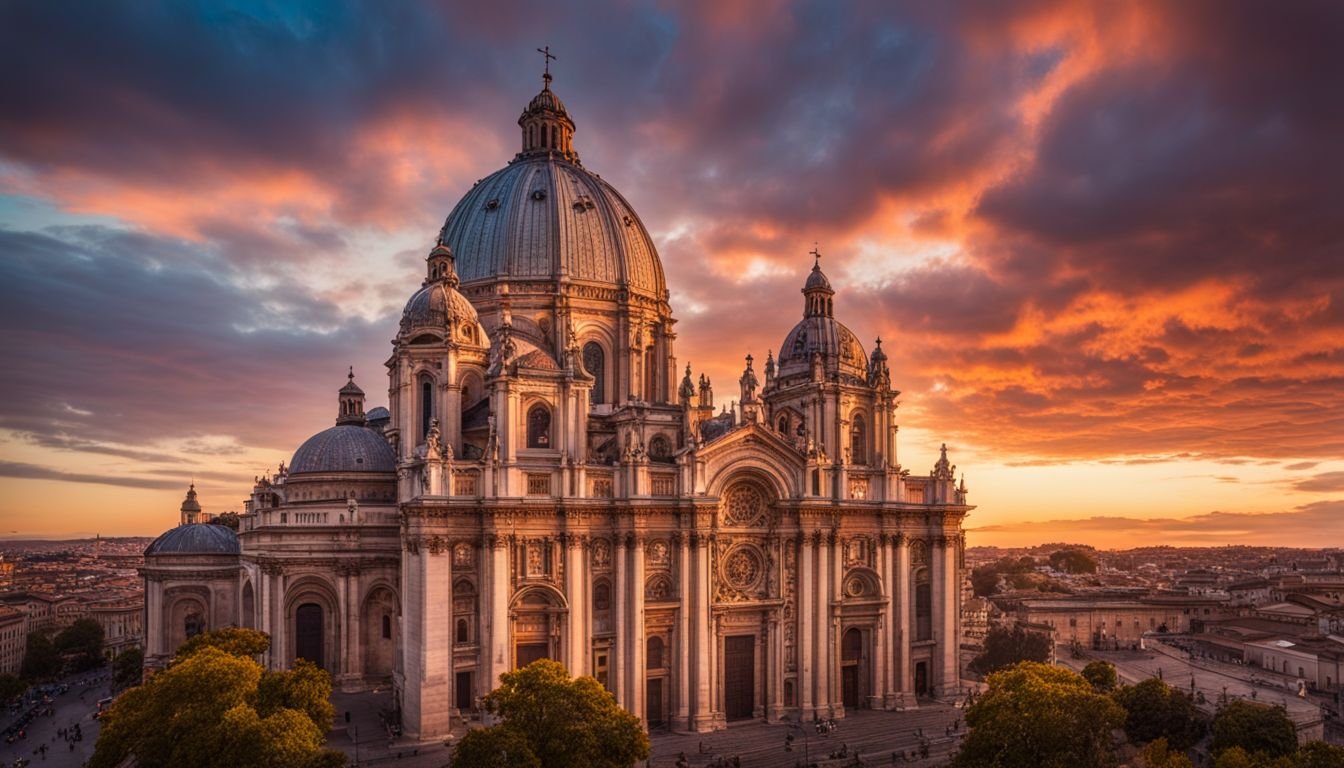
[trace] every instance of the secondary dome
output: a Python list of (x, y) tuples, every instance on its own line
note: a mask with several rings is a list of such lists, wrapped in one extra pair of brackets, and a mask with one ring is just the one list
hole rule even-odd
[(338, 425), (318, 433), (303, 443), (294, 454), (289, 466), (289, 474), (353, 472), (372, 472), (391, 473), (396, 471), (396, 460), (391, 448), (381, 434), (364, 426)]
[(236, 533), (228, 527), (206, 523), (184, 524), (166, 532), (153, 541), (143, 553), (147, 556), (161, 555), (194, 554), (238, 555), (241, 550)]
[(455, 270), (453, 251), (443, 244), (436, 244), (427, 258), (427, 276), (422, 286), (408, 301), (404, 309), (401, 324), (403, 332), (418, 328), (444, 329), (449, 325), (464, 326), (473, 330), (478, 322), (478, 314), (473, 305), (456, 289), (460, 282)]
[(787, 335), (779, 351), (778, 364), (778, 378), (782, 380), (798, 376), (811, 376), (813, 357), (819, 357), (823, 370), (826, 374), (834, 373), (862, 381), (868, 379), (868, 358), (856, 335), (833, 317), (833, 301), (834, 291), (819, 265), (820, 253), (813, 251), (816, 261), (802, 290), (805, 297), (805, 316)]
[(450, 212), (437, 240), (451, 249), (456, 258), (456, 273), (466, 285), (505, 276), (512, 281), (563, 279), (625, 290), (662, 300), (666, 292), (665, 276), (651, 236), (627, 200), (608, 183), (582, 167), (570, 144), (574, 124), (558, 98), (549, 90), (549, 77), (545, 88), (518, 120), (523, 130), (523, 149), (509, 165), (478, 182)]

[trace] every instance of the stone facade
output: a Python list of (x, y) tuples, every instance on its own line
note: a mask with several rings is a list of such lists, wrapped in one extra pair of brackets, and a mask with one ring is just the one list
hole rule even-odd
[[(258, 627), (273, 635), (269, 666), (283, 669), (296, 655), (319, 661), (344, 689), (393, 684), (405, 734), (426, 739), (446, 734), (451, 718), (473, 708), (505, 672), (545, 656), (598, 679), (647, 724), (705, 732), (739, 719), (841, 717), (852, 708), (902, 708), (959, 690), (958, 652), (966, 495), (945, 450), (931, 471), (915, 475), (897, 462), (897, 397), (879, 340), (870, 354), (834, 316), (835, 294), (817, 261), (805, 283), (802, 319), (759, 373), (748, 355), (732, 409), (716, 412), (712, 383), (674, 358), (675, 322), (653, 241), (623, 196), (580, 165), (572, 141), (575, 124), (548, 85), (520, 116), (524, 148), (507, 167), (479, 182), (453, 210), (428, 256), (425, 281), (408, 302), (388, 361), (389, 405), (368, 412), (353, 376), (340, 392), (337, 425), (306, 442), (288, 466), (258, 480), (242, 517), (230, 599), (212, 621)], [(166, 650), (181, 633), (164, 605), (157, 643)]]

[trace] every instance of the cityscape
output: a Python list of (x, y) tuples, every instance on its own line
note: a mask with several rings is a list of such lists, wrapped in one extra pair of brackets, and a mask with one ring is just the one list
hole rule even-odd
[(1344, 768), (1344, 279), (1339, 97), (1344, 11), (1336, 3), (795, 3), (361, 4), (213, 0), (189, 5), (10, 3), (1, 8), (0, 225), (0, 320), (7, 360), (0, 426), (0, 768), (432, 766), (436, 768), (873, 768)]

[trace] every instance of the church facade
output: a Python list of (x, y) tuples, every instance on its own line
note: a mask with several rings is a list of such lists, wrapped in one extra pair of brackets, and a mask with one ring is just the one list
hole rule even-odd
[(277, 472), (256, 480), (235, 537), (194, 533), (184, 504), (184, 525), (165, 534), (146, 553), (148, 664), (164, 664), (186, 635), (224, 625), (255, 627), (272, 635), (267, 664), (279, 670), (301, 656), (324, 666), (344, 690), (392, 686), (405, 735), (425, 739), (442, 735), (509, 671), (542, 657), (562, 661), (574, 675), (593, 675), (648, 726), (707, 732), (737, 720), (836, 717), (857, 708), (900, 709), (959, 690), (958, 653), (966, 491), (945, 454), (926, 472), (907, 471), (897, 460), (897, 396), (879, 339), (870, 352), (834, 315), (843, 306), (817, 262), (804, 280), (800, 321), (760, 366), (748, 355), (729, 408), (717, 408), (711, 382), (674, 357), (675, 321), (655, 244), (626, 198), (582, 165), (572, 143), (576, 125), (550, 86), (550, 75), (520, 117), (521, 150), (506, 167), (478, 182), (452, 210), (427, 257), (425, 280), (407, 302), (388, 361), (388, 406), (369, 409), (352, 373), (338, 393), (336, 425), (309, 438)]

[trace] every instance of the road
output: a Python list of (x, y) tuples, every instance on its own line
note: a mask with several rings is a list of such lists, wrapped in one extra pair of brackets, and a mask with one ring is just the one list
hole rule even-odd
[[(27, 725), (25, 738), (9, 744), (0, 739), (0, 765), (9, 768), (19, 758), (27, 758), (33, 767), (52, 768), (79, 768), (91, 756), (99, 730), (99, 723), (91, 718), (98, 700), (110, 694), (110, 674), (103, 670), (66, 677), (60, 682), (70, 686), (68, 692), (53, 696), (50, 706), (53, 712), (51, 716), (39, 715)], [(82, 739), (69, 742), (59, 737), (58, 732), (63, 729), (73, 730), (78, 723)], [(6, 711), (3, 715), (3, 723), (6, 727), (17, 718)], [(46, 744), (47, 750), (44, 755), (39, 748)]]

